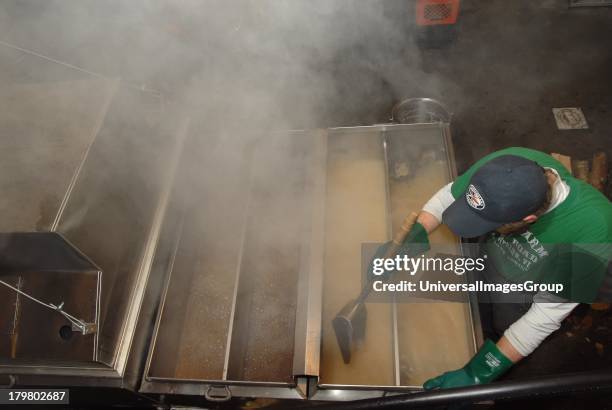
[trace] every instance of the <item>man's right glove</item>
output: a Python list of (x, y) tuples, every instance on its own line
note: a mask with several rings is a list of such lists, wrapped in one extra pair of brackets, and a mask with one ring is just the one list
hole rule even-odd
[(504, 373), (513, 365), (512, 361), (505, 356), (492, 341), (487, 339), (479, 351), (463, 368), (456, 370), (447, 372), (437, 377), (427, 380), (423, 386), (425, 390), (429, 390), (439, 388), (444, 388), (461, 387), (488, 383), (499, 377)]

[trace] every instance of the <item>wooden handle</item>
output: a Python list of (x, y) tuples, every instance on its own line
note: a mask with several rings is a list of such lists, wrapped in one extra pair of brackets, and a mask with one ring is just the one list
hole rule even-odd
[[(393, 240), (383, 256), (383, 260), (384, 259), (392, 258), (396, 256), (398, 250), (403, 243), (413, 226), (416, 222), (418, 216), (416, 212), (411, 212), (403, 221), (401, 225), (399, 230), (395, 236)], [(356, 300), (355, 304), (358, 305), (364, 302), (367, 297), (372, 289), (372, 286), (365, 286), (360, 294)], [(374, 282), (374, 277), (369, 280)]]
[(603, 193), (607, 181), (608, 170), (607, 157), (605, 152), (598, 152), (593, 157), (592, 164), (589, 179), (590, 184)]
[(412, 212), (404, 219), (401, 225), (399, 230), (396, 234), (392, 242), (382, 258), (391, 258), (395, 256), (399, 248), (403, 243), (415, 223), (418, 216), (416, 212)]
[(402, 244), (415, 223), (418, 216), (416, 212), (411, 212), (403, 221), (398, 232), (396, 234), (393, 241), (397, 246)]

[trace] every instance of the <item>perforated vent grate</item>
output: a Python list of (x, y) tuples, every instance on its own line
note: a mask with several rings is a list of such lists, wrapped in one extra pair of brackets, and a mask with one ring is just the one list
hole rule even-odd
[(440, 25), (455, 24), (458, 16), (460, 0), (417, 0), (416, 5), (416, 20), (418, 25)]
[(434, 21), (447, 19), (451, 16), (452, 12), (452, 8), (450, 4), (429, 4), (431, 5), (426, 5), (424, 11), (424, 15), (425, 19)]

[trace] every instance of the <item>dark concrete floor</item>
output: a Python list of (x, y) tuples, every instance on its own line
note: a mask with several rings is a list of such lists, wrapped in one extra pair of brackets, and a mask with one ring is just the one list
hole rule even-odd
[[(303, 2), (298, 6), (275, 11), (249, 2), (187, 1), (159, 6), (137, 2), (70, 0), (59, 1), (5, 0), (0, 5), (0, 39), (100, 73), (157, 88), (195, 114), (203, 127), (243, 124), (262, 128), (350, 126), (388, 121), (391, 106), (402, 98), (419, 96), (437, 98), (454, 112), (453, 135), (459, 171), (486, 153), (508, 146), (524, 146), (585, 159), (602, 149), (612, 158), (612, 8), (567, 9), (567, 0), (518, 1), (498, 0), (463, 0), (454, 39), (443, 47), (418, 47), (412, 1), (400, 0), (369, 2), (343, 0)], [(612, 314), (584, 309), (571, 317), (560, 330), (531, 357), (512, 372), (510, 377), (610, 367), (612, 363)], [(590, 126), (588, 130), (558, 131), (551, 112), (552, 107), (582, 107)], [(590, 326), (582, 326), (586, 316), (593, 318)]]
[[(612, 8), (567, 9), (565, 1), (525, 2), (492, 1), (484, 8), (479, 1), (465, 1), (459, 25), (457, 43), (446, 51), (434, 51), (427, 59), (431, 71), (443, 73), (446, 78), (456, 78), (459, 89), (439, 97), (456, 111), (455, 142), (459, 159), (478, 158), (489, 151), (509, 146), (526, 146), (548, 152), (561, 152), (576, 158), (590, 158), (595, 150), (605, 150), (611, 155), (612, 144), (610, 108), (612, 104), (612, 82), (609, 77), (612, 67), (612, 43), (604, 39), (612, 39)], [(589, 130), (571, 131), (558, 131), (551, 113), (551, 107), (582, 107), (590, 126)]]

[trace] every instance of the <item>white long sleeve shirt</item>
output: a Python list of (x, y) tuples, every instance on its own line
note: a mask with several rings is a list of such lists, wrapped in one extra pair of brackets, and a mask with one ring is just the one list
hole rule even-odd
[[(534, 301), (529, 311), (514, 323), (505, 331), (504, 335), (512, 345), (521, 355), (526, 356), (533, 352), (551, 333), (560, 328), (562, 322), (578, 304), (570, 303), (553, 295), (545, 293), (539, 293), (534, 296)], [(455, 200), (451, 192), (452, 182), (443, 187), (421, 208), (432, 215), (440, 222), (442, 221), (442, 214)], [(566, 199), (569, 194), (570, 188), (559, 176), (553, 168), (547, 168), (554, 172), (557, 178), (553, 188), (551, 204), (547, 211), (548, 213)]]

